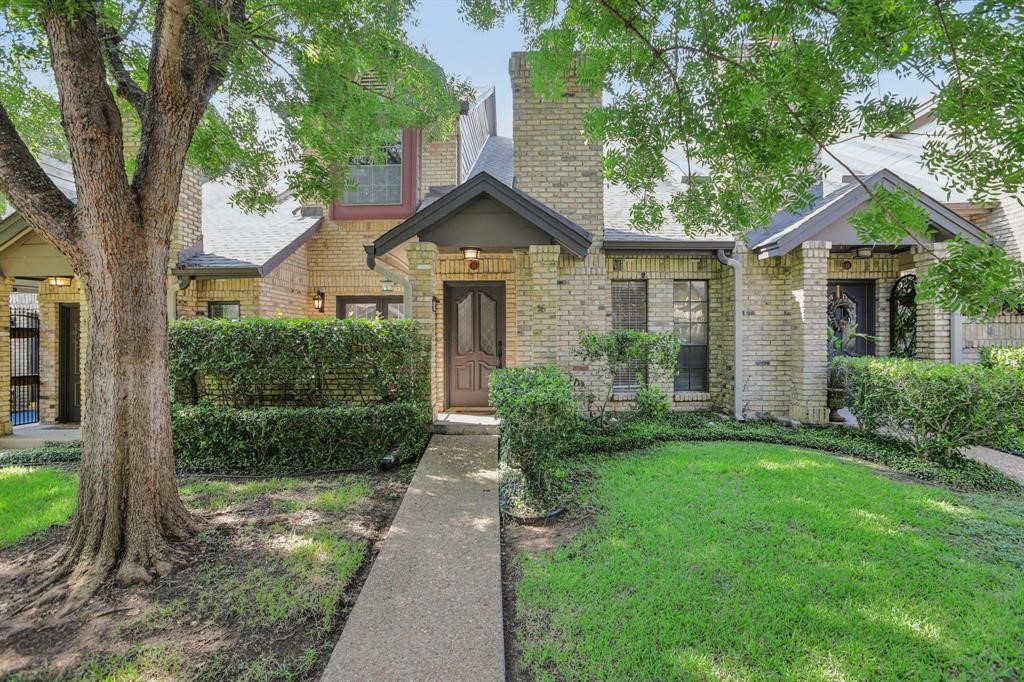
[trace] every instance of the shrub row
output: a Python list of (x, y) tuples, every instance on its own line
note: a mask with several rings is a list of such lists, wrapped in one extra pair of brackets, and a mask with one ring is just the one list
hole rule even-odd
[(415, 322), (406, 320), (302, 320), (250, 318), (239, 321), (215, 319), (181, 320), (170, 325), (170, 376), (174, 402), (188, 405), (203, 401), (234, 407), (283, 406), (317, 406), (419, 401), (429, 401), (429, 343)]
[(174, 448), (179, 470), (209, 473), (273, 474), (310, 472), (332, 469), (369, 469), (375, 467), (382, 457), (396, 449), (396, 460), (400, 462), (417, 458), (429, 439), (430, 410), (422, 403), (397, 402), (378, 405), (317, 408), (301, 407), (271, 407), (243, 409), (211, 405), (176, 406), (171, 414)]
[(709, 413), (673, 413), (662, 420), (649, 420), (630, 418), (608, 422), (591, 421), (582, 423), (574, 436), (563, 441), (557, 455), (566, 460), (576, 460), (582, 455), (607, 455), (644, 448), (664, 441), (753, 441), (803, 447), (874, 462), (923, 480), (939, 483), (961, 490), (1002, 492), (1020, 495), (1021, 487), (996, 469), (973, 460), (963, 459), (946, 464), (923, 459), (904, 441), (852, 428), (806, 426), (794, 427), (768, 421), (753, 421), (741, 422)]
[(907, 438), (916, 451), (925, 458), (947, 463), (960, 458), (961, 448), (979, 445), (998, 448), (1014, 446), (1024, 434), (1024, 372), (999, 366), (958, 365), (907, 359), (860, 357), (842, 357), (835, 360), (834, 365), (846, 389), (846, 401), (862, 427), (874, 432), (895, 434)]
[(983, 346), (979, 349), (981, 365), (988, 368), (1000, 368), (1024, 371), (1024, 346), (1016, 347)]

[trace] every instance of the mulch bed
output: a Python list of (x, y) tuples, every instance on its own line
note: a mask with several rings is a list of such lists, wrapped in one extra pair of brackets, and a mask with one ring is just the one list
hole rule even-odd
[[(358, 481), (370, 491), (345, 509), (315, 505), (317, 496), (352, 477), (336, 476), (306, 479), (290, 488), (218, 504), (185, 497), (202, 524), (199, 534), (176, 547), (179, 566), (175, 573), (151, 584), (123, 587), (109, 579), (85, 606), (59, 619), (56, 610), (18, 612), (26, 605), (26, 592), (43, 577), (41, 572), (67, 535), (66, 527), (54, 527), (43, 536), (0, 550), (0, 679), (38, 680), (67, 679), (318, 679), (399, 506), (415, 467), (405, 466), (384, 474), (362, 475)], [(350, 560), (350, 569), (340, 583), (333, 554), (324, 560), (322, 546)], [(305, 581), (306, 554), (310, 565), (324, 564)], [(330, 590), (318, 589), (325, 583), (341, 597), (327, 601)]]

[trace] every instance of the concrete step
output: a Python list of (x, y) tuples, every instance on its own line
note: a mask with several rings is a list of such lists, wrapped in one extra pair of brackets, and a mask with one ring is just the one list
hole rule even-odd
[(498, 427), (497, 423), (490, 424), (478, 423), (457, 422), (437, 420), (432, 423), (431, 433), (441, 435), (470, 435), (475, 436), (498, 435)]

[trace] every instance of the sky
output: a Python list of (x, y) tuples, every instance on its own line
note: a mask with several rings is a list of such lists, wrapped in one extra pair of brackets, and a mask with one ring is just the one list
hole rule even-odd
[(408, 26), (410, 38), (414, 44), (425, 47), (446, 72), (462, 78), (477, 87), (493, 85), (496, 89), (497, 125), (499, 135), (512, 136), (512, 98), (508, 70), (508, 60), (512, 52), (525, 49), (525, 42), (516, 20), (507, 21), (503, 27), (485, 32), (468, 25), (458, 15), (458, 0), (421, 0), (417, 14), (418, 25)]

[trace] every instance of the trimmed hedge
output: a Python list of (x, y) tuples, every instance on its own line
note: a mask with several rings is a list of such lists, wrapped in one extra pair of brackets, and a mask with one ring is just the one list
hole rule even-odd
[(1016, 347), (983, 346), (979, 348), (980, 360), (981, 365), (987, 368), (1000, 368), (1024, 371), (1024, 346)]
[(170, 324), (170, 372), (173, 400), (180, 404), (207, 402), (234, 407), (285, 406), (324, 406), (429, 401), (429, 343), (416, 322), (407, 320), (305, 320), (247, 318), (240, 321), (217, 319), (180, 320)]
[(245, 409), (211, 405), (175, 406), (171, 414), (174, 448), (179, 470), (208, 473), (272, 474), (309, 472), (332, 469), (373, 469), (382, 457), (397, 447), (396, 459), (400, 462), (415, 459), (423, 450), (429, 437), (430, 409), (423, 403), (397, 402), (379, 405), (313, 408), (305, 407), (268, 407)]
[(575, 437), (565, 440), (559, 449), (558, 456), (568, 462), (576, 461), (583, 455), (612, 455), (627, 451), (642, 449), (665, 441), (753, 441), (802, 447), (860, 459), (876, 463), (923, 480), (942, 484), (958, 490), (997, 492), (1021, 495), (1021, 486), (991, 466), (965, 458), (945, 464), (920, 458), (908, 443), (899, 439), (873, 434), (859, 429), (829, 426), (808, 426), (792, 427), (769, 421), (737, 421), (710, 413), (690, 413), (674, 413), (661, 420), (626, 419), (610, 422), (589, 421), (582, 424)]
[(1015, 445), (1024, 434), (1024, 372), (1006, 368), (975, 365), (953, 365), (928, 361), (889, 358), (841, 357), (833, 361), (846, 389), (846, 401), (861, 425), (870, 431), (891, 433), (906, 437), (922, 457), (946, 462), (961, 458), (959, 449), (978, 445), (996, 448), (1007, 448)]
[(550, 457), (566, 439), (573, 437), (580, 418), (572, 383), (565, 373), (557, 366), (515, 367), (496, 370), (490, 374), (489, 401), (500, 421), (500, 448), (508, 462), (522, 471), (527, 484), (533, 492), (541, 492), (546, 486), (545, 478)]

